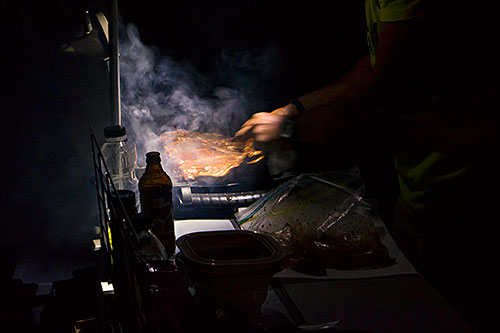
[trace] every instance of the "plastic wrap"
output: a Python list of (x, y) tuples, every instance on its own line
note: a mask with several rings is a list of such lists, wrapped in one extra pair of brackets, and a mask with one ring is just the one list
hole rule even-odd
[(338, 176), (333, 180), (305, 174), (296, 177), (282, 184), (237, 215), (237, 220), (242, 229), (270, 235), (282, 245), (288, 258), (288, 267), (309, 274), (323, 275), (327, 268), (350, 270), (388, 266), (394, 264), (394, 260), (389, 255), (389, 251), (381, 241), (372, 221), (374, 213), (371, 206), (362, 199), (363, 187), (355, 177)]

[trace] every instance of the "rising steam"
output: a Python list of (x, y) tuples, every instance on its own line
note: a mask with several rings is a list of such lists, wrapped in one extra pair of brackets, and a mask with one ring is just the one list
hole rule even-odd
[[(238, 89), (222, 87), (212, 87), (208, 79), (197, 73), (193, 66), (176, 62), (171, 58), (161, 54), (157, 48), (145, 45), (140, 41), (138, 29), (134, 24), (128, 24), (120, 41), (121, 101), (123, 123), (132, 139), (136, 142), (139, 158), (139, 163), (143, 164), (144, 155), (147, 151), (156, 150), (163, 151), (159, 145), (158, 136), (165, 131), (183, 129), (190, 131), (211, 132), (231, 136), (250, 115), (257, 104), (255, 100), (250, 102)], [(233, 82), (242, 83), (241, 76), (237, 72), (242, 63), (250, 63), (248, 53), (239, 55), (240, 59), (231, 66), (224, 66), (225, 75), (232, 75)], [(238, 84), (244, 88), (245, 94), (252, 93), (251, 84)], [(257, 59), (264, 62), (268, 62), (261, 53)], [(264, 53), (275, 57), (276, 53), (268, 52)], [(254, 60), (253, 67), (259, 68)]]

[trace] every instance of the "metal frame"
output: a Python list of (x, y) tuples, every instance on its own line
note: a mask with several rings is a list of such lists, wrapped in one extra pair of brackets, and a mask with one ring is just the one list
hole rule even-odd
[[(100, 224), (101, 257), (100, 266), (101, 283), (112, 287), (108, 290), (103, 290), (105, 311), (109, 314), (104, 318), (112, 328), (106, 332), (143, 332), (146, 324), (137, 293), (138, 288), (132, 261), (137, 246), (139, 241), (130, 219), (121, 200), (117, 200), (120, 206), (115, 207), (109, 198), (117, 189), (112, 180), (95, 135), (91, 127), (90, 132), (91, 146), (93, 161), (99, 220)], [(118, 210), (122, 211), (125, 217), (121, 222), (113, 218)]]
[(110, 50), (110, 77), (111, 99), (111, 124), (116, 125), (121, 125), (122, 121), (121, 116), (121, 103), (120, 80), (119, 48), (118, 19), (119, 14), (118, 9), (117, 0), (111, 0), (110, 7), (110, 22), (108, 26)]

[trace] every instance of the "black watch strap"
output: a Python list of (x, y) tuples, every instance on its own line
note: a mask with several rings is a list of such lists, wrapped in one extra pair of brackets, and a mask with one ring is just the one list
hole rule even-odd
[(294, 105), (297, 109), (299, 113), (299, 114), (305, 112), (305, 108), (303, 104), (302, 104), (298, 98), (294, 97), (289, 100), (290, 105), (291, 104)]

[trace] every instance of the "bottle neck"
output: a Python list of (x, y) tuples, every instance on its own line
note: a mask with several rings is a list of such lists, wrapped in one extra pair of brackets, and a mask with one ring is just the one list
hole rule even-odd
[(127, 135), (123, 135), (125, 136), (113, 137), (105, 137), (104, 140), (106, 142), (115, 142), (126, 141), (127, 139)]
[(151, 162), (153, 163), (147, 163), (146, 167), (146, 171), (150, 170), (151, 171), (163, 171), (162, 165), (161, 164), (156, 162)]

